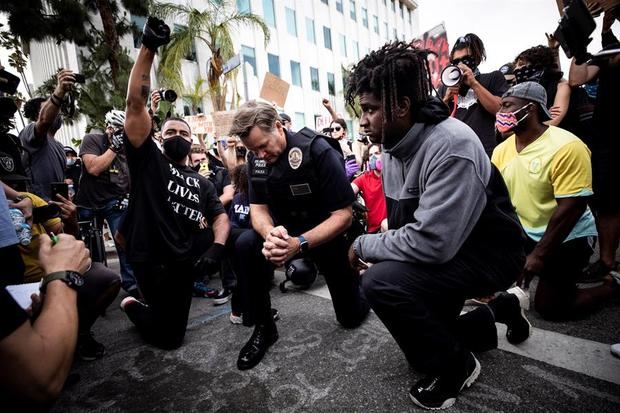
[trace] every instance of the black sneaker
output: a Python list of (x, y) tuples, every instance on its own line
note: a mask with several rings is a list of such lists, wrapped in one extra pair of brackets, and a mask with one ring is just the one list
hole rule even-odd
[(217, 295), (213, 296), (213, 302), (215, 306), (222, 305), (228, 302), (232, 296), (232, 290), (226, 288), (220, 289), (217, 294)]
[(81, 360), (86, 361), (93, 361), (99, 359), (103, 357), (105, 353), (105, 346), (94, 339), (93, 331), (90, 331), (86, 333), (80, 333), (78, 338), (77, 349), (77, 353)]
[(504, 292), (500, 292), (493, 301), (495, 303), (490, 305), (494, 310), (495, 320), (501, 323), (506, 324), (507, 328), (506, 337), (509, 343), (514, 345), (519, 344), (526, 340), (531, 335), (531, 325), (526, 317), (520, 304), (519, 299), (515, 294)]
[(263, 358), (268, 348), (276, 342), (279, 338), (275, 322), (271, 326), (259, 325), (256, 326), (251, 337), (241, 350), (238, 357), (237, 366), (239, 370), (245, 370), (250, 369), (257, 365)]
[(451, 407), (455, 402), (458, 395), (463, 389), (472, 385), (479, 375), (481, 369), (480, 364), (473, 354), (469, 352), (465, 364), (465, 368), (451, 374), (445, 374), (437, 376), (427, 376), (416, 383), (411, 389), (409, 393), (411, 399), (416, 405), (429, 410), (439, 410)]

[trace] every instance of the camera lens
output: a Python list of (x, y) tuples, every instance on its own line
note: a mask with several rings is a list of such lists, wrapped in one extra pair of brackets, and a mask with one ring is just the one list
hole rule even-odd
[(160, 95), (161, 99), (169, 102), (173, 102), (176, 101), (177, 97), (178, 97), (176, 92), (175, 91), (171, 89), (166, 89), (168, 90), (160, 90)]

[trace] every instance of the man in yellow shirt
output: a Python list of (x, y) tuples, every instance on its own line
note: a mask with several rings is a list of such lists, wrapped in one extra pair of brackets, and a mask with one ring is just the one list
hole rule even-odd
[(603, 285), (588, 289), (577, 289), (575, 280), (589, 261), (597, 234), (593, 216), (587, 206), (587, 198), (592, 195), (592, 176), (589, 150), (581, 140), (565, 130), (542, 123), (552, 118), (546, 107), (547, 96), (544, 87), (534, 82), (524, 82), (513, 87), (504, 94), (501, 108), (497, 115), (496, 126), (500, 133), (512, 133), (506, 140), (495, 148), (492, 159), (504, 178), (520, 221), (528, 237), (527, 260), (518, 283), (527, 287), (533, 276), (538, 275), (540, 279), (535, 296), (535, 308), (545, 319), (563, 319), (576, 317), (592, 309), (602, 301), (620, 293), (620, 281), (608, 276)]

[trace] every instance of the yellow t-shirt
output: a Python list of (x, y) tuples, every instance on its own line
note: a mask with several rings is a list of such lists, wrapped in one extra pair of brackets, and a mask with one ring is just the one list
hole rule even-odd
[[(542, 238), (548, 223), (557, 207), (556, 198), (587, 196), (592, 195), (592, 177), (590, 152), (584, 143), (572, 133), (551, 125), (540, 137), (518, 153), (516, 149), (515, 134), (511, 136), (495, 148), (492, 157), (492, 161), (502, 174), (508, 188), (511, 199), (525, 232), (534, 240), (538, 241)], [(587, 208), (565, 241), (580, 237), (597, 235), (592, 212)]]
[[(53, 218), (45, 222), (32, 225), (32, 240), (30, 244), (26, 246), (20, 245), (19, 247), (23, 262), (25, 267), (24, 280), (26, 283), (39, 281), (45, 274), (41, 266), (40, 266), (38, 257), (40, 245), (39, 235), (47, 233), (47, 229), (53, 228), (61, 222), (61, 218)], [(47, 205), (47, 202), (35, 195), (30, 193), (21, 193), (21, 195), (29, 197), (33, 204), (33, 208), (39, 207)]]

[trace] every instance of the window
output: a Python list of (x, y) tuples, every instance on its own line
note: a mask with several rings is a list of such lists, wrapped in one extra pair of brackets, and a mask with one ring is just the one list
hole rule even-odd
[(335, 77), (333, 73), (327, 73), (328, 92), (330, 96), (335, 96)]
[(346, 37), (342, 34), (339, 34), (340, 52), (342, 56), (347, 57), (347, 56)]
[(311, 67), (310, 66), (311, 84), (312, 90), (319, 91), (320, 91), (319, 72), (317, 68)]
[(331, 29), (325, 26), (323, 26), (323, 28), (324, 44), (325, 48), (332, 50), (331, 31)]
[(370, 27), (368, 25), (368, 15), (366, 7), (361, 9), (362, 18), (362, 22), (364, 27), (366, 28)]
[(410, 9), (408, 9), (408, 19), (410, 26), (412, 23), (412, 13)]
[(302, 86), (301, 73), (300, 63), (295, 61), (290, 61), (291, 72), (291, 76), (292, 84), (295, 86)]
[(135, 48), (140, 48), (142, 43), (142, 29), (144, 26), (147, 18), (144, 16), (131, 15), (131, 23), (135, 25), (139, 30), (133, 32), (133, 42)]
[(350, 0), (350, 18), (355, 21), (356, 21), (356, 4), (355, 0)]
[(273, 74), (279, 77), (280, 77), (280, 67), (279, 58), (277, 55), (269, 54), (268, 52), (268, 71)]
[[(190, 52), (189, 50), (188, 54), (183, 57), (187, 60), (192, 61), (196, 61), (196, 49), (194, 40), (192, 40)], [(176, 32), (187, 31), (189, 27), (182, 25), (174, 24), (174, 26), (173, 31)]]
[(257, 74), (257, 68), (256, 63), (255, 50), (254, 48), (242, 45), (241, 48), (241, 53), (243, 57), (243, 61), (248, 63), (252, 66), (253, 70), (253, 75), (256, 76)]
[(287, 7), (285, 9), (286, 16), (287, 30), (289, 34), (296, 37), (297, 35), (296, 19), (296, 15), (295, 11)]
[(395, 12), (395, 0), (391, 0), (391, 8), (392, 12)]
[(389, 39), (389, 33), (388, 24), (386, 23), (384, 23), (384, 36), (386, 41), (390, 40)]
[(303, 129), (304, 128), (306, 123), (305, 120), (305, 114), (301, 112), (295, 112), (294, 124), (297, 130)]
[(404, 19), (404, 8), (402, 3), (399, 3), (400, 13), (402, 19)]
[(353, 41), (353, 46), (354, 56), (357, 62), (358, 61), (360, 60), (359, 44), (358, 41)]
[(276, 27), (275, 16), (274, 4), (273, 0), (263, 0), (263, 7), (264, 19), (267, 24), (273, 27)]
[(328, 5), (328, 0), (321, 0), (321, 2), (327, 5)]
[(307, 41), (311, 43), (316, 44), (316, 40), (314, 22), (312, 19), (306, 17), (306, 33)]
[(236, 3), (238, 12), (243, 13), (250, 13), (251, 11), (250, 5), (250, 1), (248, 0), (237, 0)]
[(397, 30), (395, 27), (393, 30), (393, 36), (394, 40), (398, 40)]
[(336, 0), (336, 8), (338, 12), (343, 13), (343, 0)]
[(379, 23), (378, 16), (374, 15), (373, 16), (373, 29), (376, 34), (379, 34)]

